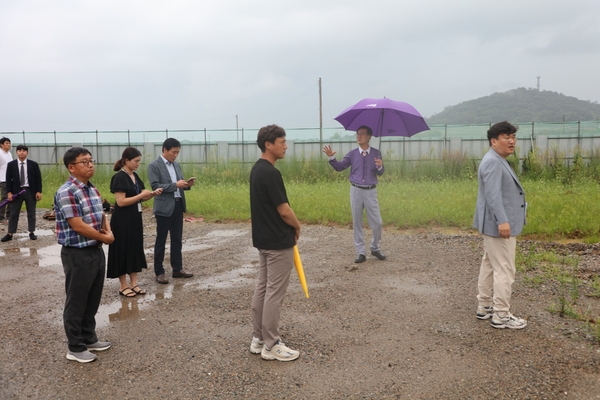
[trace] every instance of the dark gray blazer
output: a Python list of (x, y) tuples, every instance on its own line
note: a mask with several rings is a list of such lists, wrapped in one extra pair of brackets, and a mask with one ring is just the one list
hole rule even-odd
[[(162, 194), (154, 197), (154, 205), (153, 207), (154, 215), (168, 217), (172, 215), (175, 205), (175, 199), (174, 194), (177, 189), (176, 183), (172, 182), (171, 177), (163, 159), (160, 155), (159, 157), (148, 165), (148, 176), (152, 189), (162, 188), (163, 190)], [(173, 164), (177, 178), (177, 180), (184, 179), (183, 176), (182, 171), (178, 163), (174, 162)], [(186, 204), (184, 190), (179, 190), (182, 200), (183, 212), (186, 212)]]
[(473, 226), (483, 234), (494, 237), (499, 237), (498, 225), (509, 222), (512, 237), (520, 234), (526, 222), (526, 204), (524, 191), (516, 175), (506, 160), (497, 153), (494, 149), (490, 148), (483, 158), (478, 169), (478, 194)]

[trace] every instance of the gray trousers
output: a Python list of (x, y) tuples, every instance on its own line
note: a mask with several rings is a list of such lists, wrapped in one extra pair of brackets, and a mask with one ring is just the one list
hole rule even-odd
[(71, 247), (63, 246), (61, 250), (61, 258), (65, 275), (66, 298), (63, 315), (64, 327), (68, 341), (69, 350), (73, 352), (79, 352), (87, 350), (86, 344), (92, 344), (98, 341), (95, 330), (96, 325), (95, 316), (99, 307), (103, 289), (105, 273), (105, 254), (102, 248), (90, 247), (80, 249)]
[(378, 201), (377, 188), (369, 189), (361, 189), (350, 185), (350, 198), (353, 222), (354, 244), (357, 253), (366, 255), (365, 241), (364, 237), (363, 220), (363, 209), (365, 210), (368, 223), (372, 230), (373, 237), (370, 246), (370, 251), (376, 251), (380, 250), (380, 243), (382, 235), (382, 221)]
[(259, 264), (258, 281), (256, 285), (252, 301), (253, 335), (264, 342), (268, 349), (272, 348), (280, 338), (278, 326), (280, 317), (281, 306), (287, 290), (291, 273), (294, 266), (293, 255), (293, 247), (282, 250), (266, 250), (258, 249), (259, 253)]
[(9, 213), (9, 218), (8, 233), (14, 234), (17, 230), (19, 217), (23, 202), (25, 202), (27, 212), (28, 228), (28, 232), (34, 232), (36, 225), (36, 200), (34, 195), (28, 190), (26, 191), (14, 199), (12, 202), (8, 203)]

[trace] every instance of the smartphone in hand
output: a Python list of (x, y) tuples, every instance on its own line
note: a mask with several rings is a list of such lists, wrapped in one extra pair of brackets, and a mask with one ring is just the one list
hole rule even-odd
[(101, 222), (100, 232), (105, 233), (108, 225), (108, 220), (107, 216), (105, 212), (103, 212)]

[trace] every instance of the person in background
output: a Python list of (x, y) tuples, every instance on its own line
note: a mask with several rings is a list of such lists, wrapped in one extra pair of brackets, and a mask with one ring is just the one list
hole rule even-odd
[(95, 317), (99, 307), (105, 278), (105, 255), (101, 245), (113, 243), (114, 237), (109, 226), (103, 225), (104, 216), (100, 193), (90, 181), (95, 171), (95, 161), (88, 149), (76, 147), (66, 150), (63, 161), (71, 176), (54, 194), (54, 204), (56, 220), (56, 232), (58, 243), (62, 245), (61, 258), (65, 275), (66, 300), (63, 315), (64, 324), (69, 350), (65, 358), (82, 363), (92, 362), (98, 357), (90, 351), (102, 351), (111, 348), (111, 342), (99, 341), (95, 331), (96, 324)]
[(157, 225), (157, 232), (154, 250), (154, 269), (156, 276), (156, 281), (161, 284), (168, 284), (163, 265), (167, 235), (170, 235), (171, 246), (170, 251), (170, 260), (173, 278), (190, 278), (194, 275), (183, 270), (182, 251), (183, 217), (186, 207), (184, 190), (188, 190), (195, 184), (195, 177), (185, 181), (180, 165), (174, 161), (180, 153), (181, 145), (177, 139), (169, 138), (164, 141), (162, 148), (162, 154), (154, 161), (149, 164), (148, 173), (150, 183), (153, 190), (162, 189), (162, 195), (157, 197), (154, 201), (153, 209)]
[(269, 125), (258, 130), (257, 143), (262, 153), (261, 157), (252, 168), (250, 176), (250, 202), (253, 246), (259, 250), (259, 271), (252, 302), (253, 336), (250, 347), (251, 354), (261, 354), (262, 359), (268, 360), (291, 361), (297, 359), (300, 353), (286, 346), (281, 339), (279, 332), (279, 323), (281, 306), (287, 290), (291, 273), (294, 266), (293, 249), (300, 237), (300, 224), (289, 204), (281, 173), (274, 166), (277, 160), (284, 158), (287, 147), (284, 129), (276, 125)]
[(370, 147), (369, 143), (373, 133), (371, 128), (367, 126), (361, 126), (356, 133), (358, 148), (351, 150), (340, 162), (335, 158), (335, 154), (330, 145), (323, 146), (323, 151), (329, 158), (330, 165), (338, 172), (351, 167), (349, 179), (351, 184), (350, 191), (350, 198), (353, 222), (354, 244), (358, 255), (354, 262), (359, 263), (366, 261), (366, 251), (363, 224), (363, 209), (366, 213), (367, 221), (372, 230), (373, 237), (370, 246), (370, 254), (381, 260), (387, 259), (381, 250), (380, 243), (382, 236), (382, 220), (379, 207), (377, 189), (378, 177), (383, 175), (384, 169), (381, 153), (378, 149)]
[[(118, 278), (120, 283), (119, 295), (127, 297), (146, 294), (145, 290), (140, 288), (137, 282), (137, 274), (147, 267), (146, 257), (144, 251), (142, 211), (142, 202), (162, 193), (161, 187), (153, 191), (146, 190), (143, 182), (136, 173), (141, 161), (141, 154), (139, 150), (133, 147), (127, 147), (123, 152), (121, 158), (115, 163), (114, 170), (118, 172), (111, 178), (110, 189), (115, 196), (115, 203), (110, 225), (115, 238), (114, 242), (109, 245), (107, 273), (107, 278)], [(129, 285), (127, 281), (127, 275), (129, 275)]]
[[(6, 179), (6, 169), (7, 165), (12, 159), (12, 154), (10, 153), (11, 145), (11, 140), (3, 136), (0, 140), (0, 202), (4, 202), (7, 198)], [(6, 204), (0, 207), (0, 223), (8, 219), (7, 211), (9, 207)]]
[(42, 178), (40, 169), (37, 162), (27, 159), (28, 153), (28, 147), (22, 144), (17, 146), (17, 159), (12, 161), (7, 164), (6, 173), (6, 182), (7, 198), (9, 202), (9, 218), (8, 233), (0, 241), (4, 242), (12, 240), (14, 234), (17, 230), (19, 217), (23, 202), (25, 202), (27, 214), (29, 237), (32, 240), (36, 240), (35, 230), (36, 226), (36, 202), (41, 200), (42, 196)]
[(515, 151), (517, 127), (505, 121), (493, 125), (487, 132), (490, 148), (483, 158), (478, 169), (478, 194), (473, 225), (483, 236), (483, 247), (484, 251), (478, 279), (478, 305), (476, 317), (482, 320), (491, 318), (491, 327), (498, 328), (521, 329), (527, 327), (527, 321), (510, 313), (510, 302), (516, 270), (516, 236), (520, 234), (526, 222), (526, 208), (525, 193), (518, 178), (506, 159), (510, 155)]

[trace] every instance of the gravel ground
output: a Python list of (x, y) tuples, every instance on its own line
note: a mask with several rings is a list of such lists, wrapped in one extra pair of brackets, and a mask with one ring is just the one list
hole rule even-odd
[[(251, 246), (249, 223), (217, 224), (195, 220), (184, 224), (184, 266), (196, 275), (190, 280), (173, 280), (167, 285), (156, 285), (151, 269), (140, 274), (140, 285), (150, 293), (128, 300), (118, 295), (118, 280), (107, 280), (97, 321), (100, 339), (112, 341), (112, 349), (98, 354), (98, 360), (87, 365), (66, 360), (67, 343), (61, 323), (64, 294), (60, 250), (52, 233), (53, 223), (38, 218), (38, 241), (23, 235), (0, 245), (0, 299), (3, 311), (0, 328), (0, 399), (38, 398), (43, 399), (165, 399), (506, 399), (600, 399), (600, 345), (587, 334), (584, 325), (546, 311), (557, 299), (557, 288), (547, 285), (530, 287), (519, 273), (514, 287), (513, 312), (529, 318), (529, 326), (522, 331), (496, 330), (475, 318), (477, 277), (482, 241), (478, 235), (385, 230), (383, 248), (389, 258), (384, 262), (371, 257), (353, 270), (352, 230), (346, 227), (304, 226), (299, 246), (311, 295), (306, 300), (294, 273), (282, 310), (281, 329), (286, 344), (301, 351), (299, 360), (288, 363), (264, 360), (248, 351), (252, 332), (249, 312), (258, 253)], [(537, 244), (554, 248), (559, 254), (579, 254), (582, 277), (598, 275), (598, 250), (597, 246)], [(145, 210), (146, 241), (150, 266), (155, 226), (150, 212)], [(600, 298), (586, 298), (586, 306), (600, 315)], [(532, 246), (532, 242), (520, 241), (521, 246)], [(27, 218), (22, 213), (20, 229)], [(3, 236), (7, 225), (0, 225)]]

